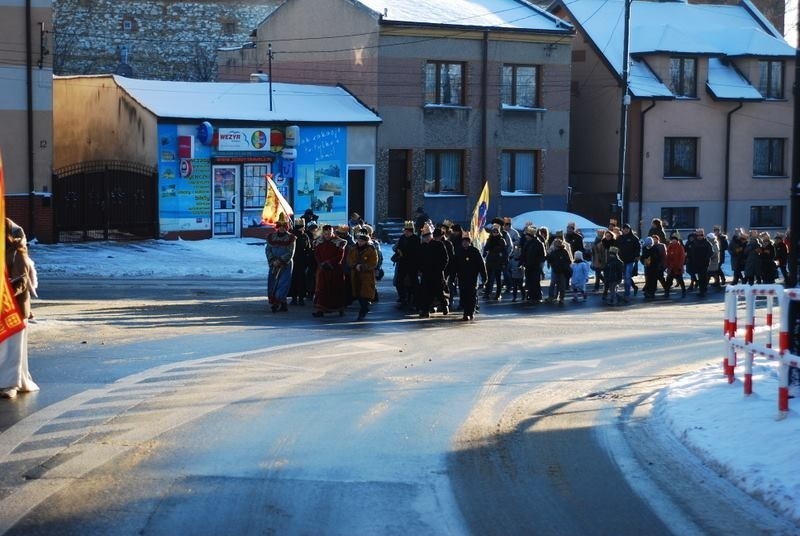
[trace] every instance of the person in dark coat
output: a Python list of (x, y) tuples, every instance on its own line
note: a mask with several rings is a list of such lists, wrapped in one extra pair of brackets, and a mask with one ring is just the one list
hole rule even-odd
[(501, 233), (500, 225), (496, 224), (492, 224), (489, 228), (490, 234), (484, 245), (483, 251), (486, 265), (489, 276), (484, 289), (484, 297), (488, 298), (491, 294), (493, 285), (496, 285), (495, 297), (496, 301), (501, 299), (502, 279), (507, 263), (508, 254), (507, 243)]
[[(698, 229), (695, 233), (696, 238), (691, 249), (691, 259), (688, 261), (690, 265), (691, 271), (695, 273), (699, 290), (699, 296), (703, 298), (706, 294), (709, 280), (709, 265), (713, 252), (711, 243), (705, 237), (703, 229)], [(690, 253), (687, 252), (687, 258)]]
[(456, 254), (456, 271), (459, 288), (460, 304), (463, 311), (462, 320), (467, 321), (474, 319), (477, 300), (477, 292), (478, 278), (485, 282), (488, 276), (484, 260), (479, 250), (472, 245), (469, 233), (464, 232), (462, 236), (462, 244)]
[(455, 251), (454, 244), (447, 239), (445, 229), (441, 226), (434, 228), (433, 235), (433, 239), (439, 241), (444, 245), (447, 252), (448, 258), (447, 268), (445, 272), (445, 282), (448, 293), (448, 306), (451, 310), (454, 307), (452, 302), (453, 298), (451, 288), (451, 279), (455, 279)]
[(420, 237), (414, 233), (414, 221), (406, 221), (404, 224), (403, 235), (399, 237), (397, 243), (393, 246), (394, 254), (391, 260), (396, 263), (394, 284), (398, 294), (399, 307), (404, 308), (414, 308), (419, 285), (418, 273), (419, 269)]
[(447, 252), (444, 244), (440, 241), (433, 239), (433, 227), (426, 223), (422, 229), (419, 260), (419, 265), (421, 277), (417, 301), (420, 318), (428, 318), (434, 306), (438, 307), (441, 312), (445, 315), (449, 313), (448, 296), (445, 277), (448, 261)]
[(541, 236), (533, 225), (526, 226), (524, 234), (527, 238), (524, 245), (522, 254), (523, 262), (525, 269), (525, 290), (527, 294), (527, 300), (533, 304), (537, 304), (541, 302), (543, 297), (542, 295), (541, 282), (543, 272), (542, 268), (546, 258), (545, 238)]
[(734, 232), (729, 244), (730, 261), (731, 269), (733, 276), (732, 284), (735, 285), (744, 282), (745, 278), (744, 274), (746, 258), (745, 252), (748, 242), (747, 237), (743, 229), (736, 229)]
[(663, 278), (663, 270), (665, 259), (662, 251), (658, 246), (657, 238), (658, 234), (649, 236), (644, 239), (641, 258), (644, 265), (645, 283), (643, 291), (645, 300), (654, 300), (658, 281)]
[(615, 246), (611, 246), (608, 252), (608, 256), (604, 272), (605, 287), (604, 300), (607, 295), (608, 301), (611, 305), (617, 305), (621, 299), (627, 303), (627, 298), (620, 297), (617, 291), (619, 286), (622, 282), (624, 275), (624, 263), (618, 258), (618, 248)]
[(624, 285), (624, 295), (626, 299), (630, 297), (632, 288), (635, 295), (638, 291), (638, 288), (633, 280), (634, 270), (641, 254), (641, 245), (639, 241), (639, 237), (633, 232), (631, 226), (627, 223), (622, 226), (622, 234), (618, 237), (617, 242), (618, 253), (619, 259), (625, 264)]
[(291, 232), (295, 237), (295, 248), (293, 258), (293, 266), (291, 284), (289, 293), (292, 305), (304, 305), (307, 292), (307, 273), (309, 260), (313, 253), (311, 242), (305, 230), (305, 222), (301, 217), (295, 223)]
[(565, 245), (564, 241), (560, 238), (556, 238), (553, 242), (553, 248), (547, 259), (550, 265), (551, 271), (551, 277), (555, 282), (552, 293), (549, 297), (548, 301), (557, 303), (563, 305), (568, 282), (571, 276), (571, 265), (573, 261)]

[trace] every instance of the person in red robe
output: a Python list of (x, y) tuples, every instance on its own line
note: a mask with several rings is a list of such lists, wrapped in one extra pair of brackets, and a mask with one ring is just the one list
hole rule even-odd
[(333, 229), (331, 225), (324, 225), (320, 242), (314, 247), (314, 255), (317, 267), (314, 298), (315, 311), (311, 315), (315, 317), (322, 317), (325, 313), (338, 312), (340, 316), (344, 314), (345, 300), (345, 278), (343, 269), (346, 241), (334, 236)]

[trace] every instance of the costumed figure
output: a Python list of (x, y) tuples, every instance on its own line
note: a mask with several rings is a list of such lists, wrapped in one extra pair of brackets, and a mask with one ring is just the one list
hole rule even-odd
[(411, 308), (415, 306), (419, 285), (419, 280), (418, 276), (419, 268), (420, 237), (414, 233), (414, 221), (405, 221), (403, 233), (393, 247), (394, 253), (391, 259), (396, 265), (394, 282), (398, 295), (399, 307), (404, 308)]
[(322, 236), (313, 249), (317, 268), (314, 301), (315, 311), (311, 314), (315, 317), (322, 317), (325, 312), (338, 312), (340, 316), (344, 314), (345, 300), (345, 294), (344, 290), (345, 280), (343, 269), (343, 264), (347, 242), (334, 236), (333, 227), (325, 224), (322, 228)]
[(378, 256), (376, 248), (371, 244), (369, 235), (362, 230), (356, 237), (356, 245), (348, 250), (347, 263), (350, 268), (350, 280), (353, 297), (358, 300), (360, 306), (357, 321), (363, 320), (369, 311), (369, 304), (376, 298), (376, 270), (378, 263)]
[(32, 278), (33, 264), (29, 257), (24, 234), (21, 228), (15, 225), (9, 225), (10, 220), (6, 220), (6, 266), (11, 288), (15, 298), (23, 328), (7, 338), (0, 343), (0, 398), (14, 398), (18, 392), (27, 392), (40, 390), (38, 386), (31, 377), (28, 366), (28, 320), (31, 311), (30, 297), (33, 286)]
[(304, 305), (307, 292), (307, 279), (306, 274), (308, 267), (309, 261), (313, 253), (310, 239), (305, 230), (305, 221), (301, 218), (295, 222), (292, 233), (295, 237), (295, 247), (293, 257), (293, 264), (290, 291), (291, 301), (291, 305)]
[(419, 314), (421, 318), (427, 318), (435, 305), (445, 315), (449, 313), (449, 298), (445, 278), (445, 272), (448, 261), (448, 255), (444, 244), (440, 241), (433, 239), (433, 227), (428, 223), (422, 228), (420, 251), (420, 262), (419, 266), (421, 275), (418, 302)]
[(268, 277), (268, 297), (272, 312), (288, 312), (287, 298), (290, 288), (292, 279), (293, 259), (295, 248), (296, 237), (288, 232), (288, 227), (284, 215), (280, 214), (275, 231), (267, 236), (267, 242), (265, 250), (269, 268)]

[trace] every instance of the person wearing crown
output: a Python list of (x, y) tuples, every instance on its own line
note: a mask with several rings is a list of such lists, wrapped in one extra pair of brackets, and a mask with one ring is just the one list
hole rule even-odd
[(268, 299), (273, 313), (288, 311), (287, 299), (292, 281), (293, 257), (295, 249), (296, 237), (289, 232), (285, 214), (281, 213), (276, 223), (275, 231), (267, 236), (267, 242), (265, 250), (269, 268), (268, 277)]
[(404, 223), (403, 233), (393, 247), (394, 253), (391, 259), (396, 265), (394, 283), (398, 296), (399, 307), (403, 309), (410, 309), (414, 307), (419, 285), (418, 273), (419, 267), (420, 237), (414, 233), (414, 222), (409, 220)]

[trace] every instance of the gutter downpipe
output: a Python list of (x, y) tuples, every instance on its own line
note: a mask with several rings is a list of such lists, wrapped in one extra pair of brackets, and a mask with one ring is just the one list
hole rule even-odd
[(740, 101), (737, 107), (728, 112), (726, 126), (726, 151), (724, 184), (723, 209), (723, 231), (728, 233), (729, 200), (730, 180), (730, 164), (731, 142), (731, 131), (732, 115), (737, 111), (742, 108), (744, 103)]
[(483, 31), (482, 71), (481, 84), (482, 88), (481, 95), (482, 128), (481, 129), (481, 184), (488, 180), (486, 176), (487, 171), (488, 147), (487, 149), (488, 137), (488, 112), (487, 108), (488, 92), (488, 57), (489, 35), (489, 31)]
[(29, 239), (36, 237), (35, 221), (34, 214), (34, 195), (35, 185), (34, 176), (33, 131), (33, 82), (32, 78), (33, 64), (32, 37), (32, 11), (31, 0), (26, 0), (25, 23), (26, 47), (26, 88), (27, 108), (26, 112), (27, 130), (27, 159), (28, 181), (28, 216), (27, 231)]
[(639, 198), (638, 221), (641, 227), (643, 214), (644, 192), (644, 152), (645, 124), (645, 114), (655, 107), (657, 102), (653, 99), (650, 106), (640, 112), (640, 135), (639, 140), (640, 144), (639, 159), (640, 168), (639, 169)]

